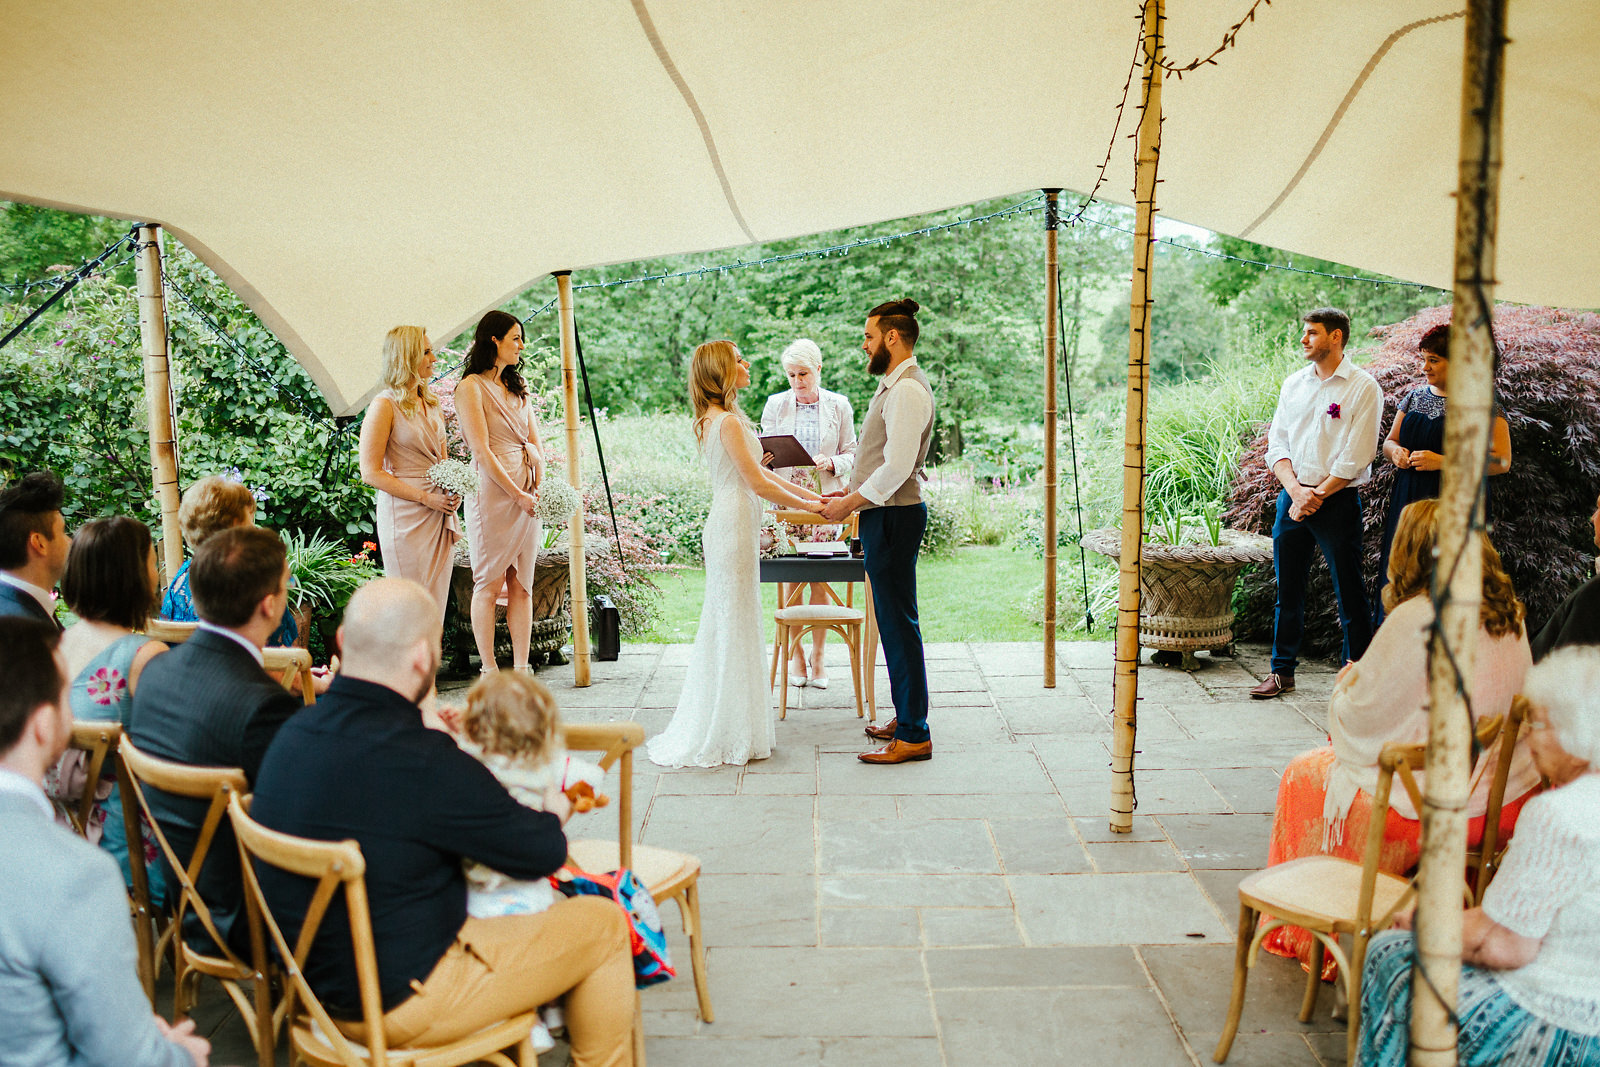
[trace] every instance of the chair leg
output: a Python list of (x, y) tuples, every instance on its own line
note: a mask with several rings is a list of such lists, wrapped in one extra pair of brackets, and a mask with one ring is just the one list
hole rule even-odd
[(709, 993), (709, 983), (706, 968), (703, 933), (701, 925), (697, 882), (689, 882), (679, 902), (688, 930), (690, 944), (692, 975), (698, 1001), (700, 1019), (706, 1023), (714, 1022), (714, 1014)]
[(1348, 998), (1347, 1043), (1347, 1064), (1357, 1064), (1361, 1018), (1361, 1001), (1364, 961), (1368, 945), (1368, 938), (1359, 931), (1353, 935), (1352, 953), (1349, 966), (1341, 977)]
[(1324, 965), (1325, 947), (1321, 939), (1313, 936), (1309, 973), (1298, 1018), (1300, 1022), (1307, 1023), (1312, 1019), (1321, 984), (1321, 973)]
[(1250, 948), (1253, 941), (1257, 915), (1254, 909), (1241, 903), (1239, 928), (1237, 933), (1236, 956), (1232, 990), (1228, 1015), (1213, 1057), (1214, 1063), (1223, 1063), (1227, 1058), (1240, 1024), (1248, 979)]
[(845, 633), (843, 637), (849, 654), (856, 713), (859, 720), (865, 716), (860, 665), (860, 651), (859, 646), (860, 631), (857, 627), (855, 634)]
[(645, 1038), (642, 1020), (642, 1008), (640, 996), (636, 989), (633, 1034), (633, 1067), (646, 1067), (646, 1061)]
[(778, 687), (780, 695), (780, 720), (786, 719), (788, 690), (789, 690), (787, 661), (792, 653), (792, 644), (796, 639), (788, 626), (780, 626), (780, 632), (783, 637), (782, 656), (781, 661), (776, 665)]
[(771, 669), (769, 675), (769, 689), (776, 684), (778, 673), (780, 650), (783, 644), (784, 626), (781, 622), (777, 622), (773, 648)]

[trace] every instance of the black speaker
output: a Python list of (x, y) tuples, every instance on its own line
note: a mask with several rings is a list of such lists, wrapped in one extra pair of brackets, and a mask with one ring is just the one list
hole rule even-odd
[(620, 614), (608, 595), (598, 595), (592, 598), (591, 625), (591, 637), (595, 658), (601, 661), (617, 661), (620, 650)]

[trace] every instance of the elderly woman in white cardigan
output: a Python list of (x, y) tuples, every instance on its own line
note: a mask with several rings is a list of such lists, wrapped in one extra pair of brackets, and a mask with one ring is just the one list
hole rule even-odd
[[(775, 473), (810, 488), (813, 474), (818, 482), (813, 488), (823, 493), (844, 489), (851, 469), (856, 442), (853, 409), (846, 396), (820, 388), (822, 357), (819, 347), (809, 339), (797, 339), (786, 347), (780, 358), (791, 388), (768, 398), (761, 417), (762, 434), (793, 434), (816, 461), (816, 468), (780, 468)], [(797, 648), (788, 668), (790, 684), (826, 689), (829, 683), (823, 659), (825, 632), (819, 630), (813, 634), (813, 649), (809, 666), (802, 650)], [(811, 584), (810, 604), (828, 603), (821, 582)], [(786, 601), (790, 593), (786, 585), (780, 585), (780, 597)]]

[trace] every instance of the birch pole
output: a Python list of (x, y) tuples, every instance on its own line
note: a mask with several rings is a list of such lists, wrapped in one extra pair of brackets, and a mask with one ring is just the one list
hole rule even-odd
[(1152, 305), (1153, 225), (1160, 141), (1164, 0), (1146, 0), (1143, 11), (1143, 45), (1144, 61), (1135, 182), (1137, 216), (1131, 293), (1122, 518), (1119, 563), (1119, 594), (1115, 648), (1112, 773), (1110, 831), (1131, 833), (1134, 798), (1134, 753), (1136, 737), (1139, 640), (1141, 549), (1144, 514), (1145, 448), (1150, 380), (1150, 346), (1149, 325)]
[(183, 565), (184, 547), (178, 515), (180, 501), (164, 295), (160, 226), (148, 223), (139, 228), (136, 262), (138, 301), (149, 436), (149, 449), (155, 494), (162, 516), (162, 557), (165, 575), (169, 581)]
[(579, 506), (569, 521), (569, 588), (572, 620), (574, 684), (580, 688), (591, 685), (591, 653), (588, 629), (588, 607), (584, 547), (584, 512), (581, 495), (579, 440), (580, 436), (576, 352), (576, 326), (570, 272), (555, 272), (558, 294), (561, 340), (563, 399), (567, 456), (567, 475), (569, 484), (580, 494)]
[(1044, 644), (1043, 683), (1045, 688), (1056, 688), (1057, 572), (1057, 499), (1058, 487), (1057, 430), (1058, 302), (1058, 189), (1047, 189), (1045, 218), (1046, 240), (1044, 361), (1045, 367), (1044, 442), (1044, 468), (1045, 494), (1044, 517), (1045, 568), (1044, 583)]
[(1481, 604), (1482, 556), (1475, 533), (1483, 513), (1481, 489), (1485, 476), (1492, 418), (1493, 339), (1491, 331), (1504, 68), (1506, 0), (1468, 0), (1465, 33), (1452, 323), (1447, 389), (1448, 398), (1433, 590), (1440, 624), (1432, 638), (1429, 655), (1430, 706), (1420, 868), (1410, 1031), (1411, 1064), (1415, 1067), (1440, 1067), (1457, 1063), (1454, 1011), (1457, 1000), (1462, 942), (1461, 890), (1466, 848), (1471, 744), (1468, 708)]

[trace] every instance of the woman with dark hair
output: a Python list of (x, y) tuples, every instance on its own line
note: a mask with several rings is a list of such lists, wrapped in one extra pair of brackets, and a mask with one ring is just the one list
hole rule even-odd
[(497, 600), (504, 594), (515, 669), (528, 670), (532, 620), (532, 583), (541, 537), (540, 522), (534, 515), (545, 466), (526, 385), (517, 368), (524, 345), (522, 323), (512, 315), (498, 310), (488, 312), (477, 326), (461, 382), (454, 393), (458, 423), (472, 453), (479, 489), (467, 502), (467, 524), (474, 583), (470, 621), (484, 674), (497, 669), (494, 651), (495, 615)]
[[(1385, 614), (1381, 584), (1386, 578), (1389, 553), (1401, 512), (1414, 501), (1439, 497), (1441, 468), (1443, 456), (1450, 325), (1441, 323), (1425, 332), (1419, 342), (1420, 367), (1425, 381), (1402, 397), (1393, 423), (1381, 449), (1397, 470), (1393, 483), (1381, 542), (1378, 570), (1380, 581), (1378, 603), (1374, 610), (1374, 627), (1381, 625)], [(1487, 473), (1492, 476), (1506, 473), (1511, 467), (1511, 444), (1507, 420), (1496, 410), (1494, 417)], [(1489, 500), (1486, 488), (1485, 515), (1489, 515)]]
[[(76, 721), (115, 721), (127, 727), (132, 695), (145, 665), (169, 647), (140, 633), (160, 603), (159, 577), (152, 538), (146, 526), (134, 518), (117, 516), (84, 523), (73, 538), (61, 586), (64, 601), (79, 619), (62, 636), (60, 647), (70, 678), (69, 703)], [(99, 784), (82, 781), (86, 769), (80, 753), (69, 750), (46, 781), (46, 792), (56, 799), (74, 806), (87, 787), (96, 790), (97, 797), (86, 834), (117, 859), (128, 880), (128, 851), (120, 799), (108, 765)], [(147, 831), (144, 852), (153, 899), (164, 899), (165, 887), (154, 844)]]

